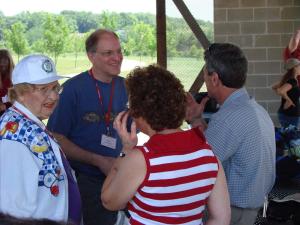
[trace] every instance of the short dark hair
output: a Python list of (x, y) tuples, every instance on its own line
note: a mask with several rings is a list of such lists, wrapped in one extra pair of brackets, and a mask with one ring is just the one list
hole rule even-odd
[(129, 99), (130, 115), (135, 118), (142, 117), (150, 125), (153, 130), (158, 131), (165, 129), (175, 129), (180, 127), (185, 117), (186, 105), (186, 94), (183, 86), (178, 78), (176, 78), (174, 74), (160, 66), (154, 64), (146, 67), (138, 67), (129, 73), (126, 79), (126, 86), (128, 93)]
[(102, 35), (107, 34), (111, 34), (117, 38), (118, 39), (119, 39), (118, 35), (114, 32), (110, 30), (106, 29), (97, 29), (88, 36), (85, 42), (85, 46), (87, 54), (89, 52), (95, 52), (97, 47), (98, 41), (101, 39)]
[(210, 45), (208, 49), (205, 50), (204, 55), (207, 70), (209, 75), (215, 72), (218, 74), (219, 78), (226, 87), (233, 88), (240, 88), (244, 86), (246, 80), (248, 65), (247, 59), (240, 48), (232, 44), (226, 43), (215, 43)]

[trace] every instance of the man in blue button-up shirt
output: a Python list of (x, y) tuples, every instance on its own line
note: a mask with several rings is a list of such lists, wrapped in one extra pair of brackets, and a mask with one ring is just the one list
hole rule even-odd
[(254, 224), (258, 209), (263, 205), (265, 197), (270, 192), (275, 180), (275, 137), (273, 124), (266, 110), (261, 106), (252, 98), (248, 94), (244, 86), (246, 80), (247, 66), (247, 60), (242, 52), (238, 47), (231, 44), (220, 44), (214, 43), (205, 52), (205, 60), (204, 77), (209, 97), (213, 98), (219, 103), (220, 107), (217, 113), (213, 114), (207, 128), (200, 122), (204, 106), (208, 98), (205, 99), (198, 105), (190, 95), (188, 99), (189, 106), (187, 112), (187, 118), (193, 126), (201, 124), (205, 131), (206, 137), (214, 152), (222, 162), (226, 176), (230, 195), (232, 214), (231, 225), (249, 225)]

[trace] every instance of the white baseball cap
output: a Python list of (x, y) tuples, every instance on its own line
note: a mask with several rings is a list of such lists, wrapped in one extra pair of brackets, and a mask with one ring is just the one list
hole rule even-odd
[(57, 74), (54, 63), (53, 62), (50, 58), (44, 55), (38, 54), (33, 54), (25, 57), (16, 65), (12, 73), (12, 81), (13, 85), (20, 84), (20, 83), (41, 84), (47, 84), (56, 81), (65, 77), (57, 75)]

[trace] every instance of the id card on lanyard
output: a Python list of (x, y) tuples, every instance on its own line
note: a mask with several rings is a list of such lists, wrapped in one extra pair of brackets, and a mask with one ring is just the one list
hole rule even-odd
[(90, 75), (94, 81), (96, 89), (98, 96), (100, 106), (102, 111), (104, 115), (103, 116), (106, 128), (106, 134), (102, 134), (101, 137), (101, 145), (112, 149), (116, 149), (117, 139), (113, 137), (112, 138), (112, 133), (110, 129), (111, 112), (112, 108), (112, 104), (114, 92), (114, 79), (112, 80), (112, 84), (108, 108), (106, 113), (105, 110), (102, 97), (100, 88), (93, 74), (92, 69), (90, 69), (89, 72)]

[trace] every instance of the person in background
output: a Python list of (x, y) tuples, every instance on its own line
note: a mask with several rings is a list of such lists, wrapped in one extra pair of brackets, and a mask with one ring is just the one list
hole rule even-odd
[(81, 221), (81, 207), (80, 196), (78, 188), (70, 167), (58, 144), (46, 128), (42, 121), (48, 118), (56, 106), (61, 88), (58, 82), (62, 77), (57, 75), (53, 61), (49, 57), (42, 55), (30, 55), (23, 58), (15, 67), (12, 74), (12, 79), (13, 87), (9, 89), (9, 97), (13, 104), (9, 109), (7, 109), (0, 119), (0, 212), (21, 218), (42, 219), (49, 219), (57, 221), (70, 221), (75, 225), (79, 225)]
[(57, 107), (48, 122), (48, 129), (51, 130), (61, 145), (64, 152), (71, 161), (71, 165), (76, 173), (83, 204), (83, 219), (85, 225), (99, 225), (99, 223), (107, 225), (111, 225), (115, 224), (117, 217), (117, 212), (113, 212), (105, 209), (98, 198), (104, 180), (111, 167), (114, 160), (119, 154), (122, 147), (121, 142), (112, 124), (117, 114), (125, 109), (128, 101), (123, 78), (119, 76), (123, 57), (119, 39), (115, 33), (109, 30), (99, 29), (90, 34), (86, 41), (86, 50), (87, 56), (93, 66), (90, 69), (70, 79), (64, 83), (64, 89), (62, 93)]
[(300, 29), (298, 29), (291, 37), (288, 45), (284, 50), (283, 56), (285, 61), (290, 58), (298, 58), (296, 59), (300, 60)]
[[(204, 79), (208, 92), (208, 96), (215, 99), (220, 106), (218, 112), (214, 113), (211, 117), (206, 130), (205, 135), (213, 151), (222, 163), (227, 180), (230, 197), (231, 209), (231, 225), (250, 225), (254, 224), (258, 211), (263, 205), (266, 197), (273, 187), (275, 180), (275, 151), (276, 153), (274, 125), (266, 110), (250, 97), (244, 85), (245, 85), (247, 74), (247, 60), (240, 48), (234, 45), (227, 43), (213, 43), (204, 53), (205, 64), (204, 71)], [(188, 95), (187, 119), (193, 126), (204, 123), (201, 117), (207, 99), (198, 104), (192, 96)], [(205, 123), (201, 128), (206, 128)]]
[[(131, 216), (129, 224), (203, 224), (202, 220), (204, 211), (207, 206), (209, 216), (206, 224), (229, 224), (230, 218), (230, 207), (226, 181), (222, 167), (208, 144), (202, 132), (197, 128), (185, 131), (180, 128), (185, 117), (186, 105), (186, 94), (180, 81), (170, 72), (156, 65), (151, 65), (147, 67), (134, 69), (126, 79), (126, 86), (129, 97), (129, 111), (120, 113), (114, 121), (114, 126), (117, 130), (122, 140), (123, 150), (110, 171), (104, 183), (101, 194), (101, 198), (105, 207), (111, 210), (123, 209), (127, 206)], [(142, 146), (137, 146), (137, 129), (150, 136), (149, 141)], [(127, 128), (127, 121), (129, 114), (134, 120), (131, 126), (131, 133)]]
[(8, 100), (7, 94), (8, 92), (8, 88), (10, 88), (12, 86), (11, 77), (14, 66), (14, 63), (12, 58), (11, 55), (7, 49), (0, 49), (0, 78), (1, 76), (0, 83), (0, 115), (2, 115), (6, 109), (10, 107), (12, 105), (11, 104)]
[(285, 66), (286, 72), (278, 83), (274, 84), (272, 88), (277, 94), (281, 96), (281, 104), (278, 110), (278, 118), (280, 123), (282, 127), (288, 127), (289, 125), (293, 125), (299, 128), (300, 122), (300, 104), (299, 100), (300, 94), (300, 89), (297, 78), (300, 76), (300, 60), (295, 58), (291, 58), (286, 61)]

